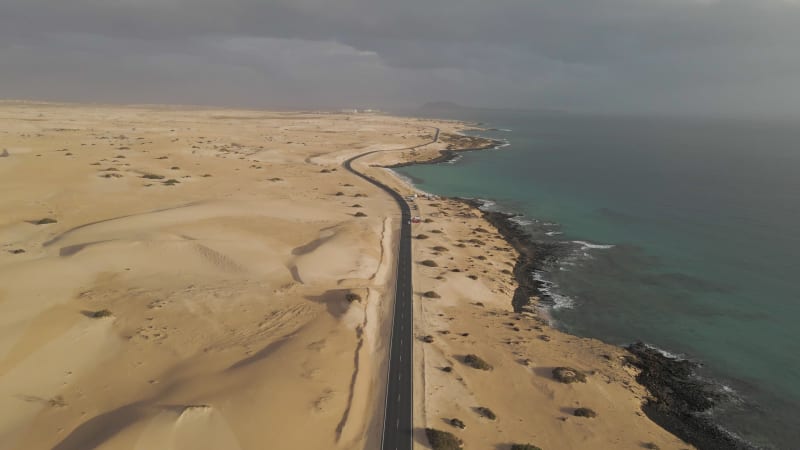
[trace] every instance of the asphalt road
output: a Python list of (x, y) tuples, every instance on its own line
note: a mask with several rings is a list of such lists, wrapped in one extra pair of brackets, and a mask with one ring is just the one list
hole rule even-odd
[[(373, 151), (356, 156), (344, 162), (344, 167), (349, 171), (387, 192), (399, 205), (401, 212), (401, 228), (397, 264), (395, 304), (394, 305), (392, 330), (390, 339), (389, 364), (381, 450), (411, 450), (413, 445), (413, 336), (412, 271), (410, 207), (401, 195), (384, 184), (352, 168), (352, 163), (357, 159), (377, 152)], [(439, 131), (438, 127), (432, 141), (412, 148), (420, 147), (438, 141)]]

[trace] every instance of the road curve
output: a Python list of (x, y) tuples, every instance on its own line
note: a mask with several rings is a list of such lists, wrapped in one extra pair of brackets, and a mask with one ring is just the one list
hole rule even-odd
[[(384, 150), (379, 150), (361, 154), (344, 161), (344, 168), (388, 193), (397, 203), (401, 211), (401, 229), (396, 268), (396, 289), (392, 328), (390, 340), (384, 420), (381, 443), (381, 450), (411, 450), (413, 445), (413, 336), (412, 273), (410, 207), (400, 194), (386, 185), (354, 169), (351, 164), (358, 159)], [(414, 147), (410, 147), (402, 150), (418, 148), (436, 142), (440, 134), (437, 127), (432, 141)]]

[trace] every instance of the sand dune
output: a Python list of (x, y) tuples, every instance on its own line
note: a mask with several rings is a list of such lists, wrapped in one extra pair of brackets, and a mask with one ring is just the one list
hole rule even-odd
[[(15, 195), (0, 197), (0, 396), (5, 406), (0, 413), (0, 449), (261, 449), (332, 448), (370, 448), (379, 438), (381, 381), (391, 294), (392, 252), (398, 213), (392, 201), (366, 182), (338, 168), (341, 161), (368, 148), (401, 148), (409, 142), (424, 142), (408, 120), (374, 116), (98, 107), (15, 103), (0, 106), (0, 121), (7, 132), (0, 143), (9, 153), (0, 163), (0, 189)], [(361, 300), (345, 299), (354, 292)]]

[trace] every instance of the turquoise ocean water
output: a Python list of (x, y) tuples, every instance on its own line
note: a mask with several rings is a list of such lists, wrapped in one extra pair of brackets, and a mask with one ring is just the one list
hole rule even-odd
[(601, 117), (494, 111), (483, 111), (447, 117), (478, 122), (495, 129), (476, 134), (509, 141), (509, 145), (496, 150), (466, 153), (454, 162), (396, 169), (424, 190), (438, 194), (493, 200), (497, 209), (518, 213), (535, 240), (572, 242), (569, 253), (555, 266), (534, 275), (549, 282), (556, 301), (550, 310), (560, 327), (577, 335), (596, 337), (617, 345), (640, 340), (704, 364), (701, 374), (729, 388), (730, 398), (712, 413), (722, 425), (760, 446), (784, 449), (800, 448), (800, 315), (800, 124), (731, 120)]

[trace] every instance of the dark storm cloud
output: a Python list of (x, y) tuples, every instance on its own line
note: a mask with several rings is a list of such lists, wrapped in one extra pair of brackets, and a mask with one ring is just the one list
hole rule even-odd
[(459, 0), (273, 0), (0, 0), (0, 97), (85, 97), (90, 100), (244, 104), (253, 106), (292, 105), (410, 104), (437, 98), (491, 106), (574, 108), (599, 111), (800, 114), (800, 90), (795, 88), (800, 71), (800, 4), (789, 0)]

